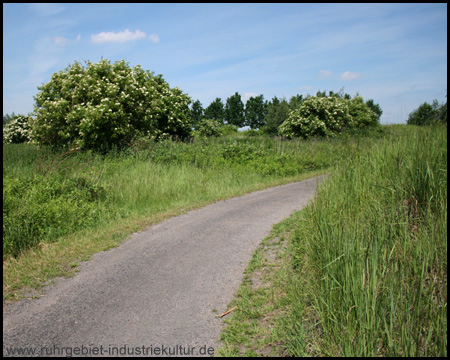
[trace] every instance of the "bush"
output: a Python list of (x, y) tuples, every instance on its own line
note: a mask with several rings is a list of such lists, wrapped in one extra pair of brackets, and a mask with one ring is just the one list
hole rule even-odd
[(36, 118), (33, 128), (32, 136), (39, 144), (47, 144), (57, 148), (73, 144), (77, 148), (98, 150), (109, 149), (113, 146), (121, 148), (137, 136), (144, 135), (153, 138), (172, 136), (183, 139), (190, 136), (191, 126), (188, 106), (191, 99), (178, 88), (171, 89), (161, 75), (155, 76), (152, 72), (143, 70), (139, 65), (132, 68), (123, 60), (112, 64), (107, 60), (102, 60), (98, 63), (87, 62), (86, 68), (76, 62), (58, 73), (53, 74), (50, 81), (38, 88), (40, 92), (35, 97), (36, 104), (35, 108)]
[(196, 128), (196, 132), (195, 134), (200, 137), (219, 137), (221, 134), (221, 126), (217, 120), (211, 119), (205, 119), (205, 118), (200, 120), (197, 124)]
[(361, 128), (378, 124), (378, 116), (364, 102), (360, 96), (353, 99), (341, 98), (332, 96), (330, 97), (310, 97), (304, 100), (299, 107), (290, 112), (287, 120), (282, 123), (279, 128), (279, 134), (288, 138), (297, 137), (308, 138), (312, 136), (321, 136), (325, 137), (332, 136), (343, 131), (344, 129)]
[(417, 125), (421, 126), (424, 125), (429, 125), (437, 123), (442, 123), (446, 124), (447, 120), (447, 115), (446, 117), (447, 109), (447, 103), (439, 105), (438, 101), (434, 100), (432, 106), (426, 102), (421, 105), (416, 109), (410, 113), (406, 124), (413, 125)]
[(344, 127), (348, 125), (351, 121), (348, 104), (346, 100), (333, 97), (310, 97), (302, 102), (300, 106), (289, 113), (288, 119), (280, 125), (279, 131), (280, 135), (290, 138), (295, 137), (301, 137), (306, 138), (317, 135), (322, 136), (331, 136), (334, 132), (338, 132)]
[(6, 143), (16, 144), (21, 143), (28, 142), (30, 141), (30, 137), (31, 123), (32, 119), (30, 116), (18, 115), (13, 117), (10, 121), (5, 124), (3, 128), (3, 142)]
[(364, 102), (363, 98), (359, 96), (347, 101), (349, 101), (349, 113), (352, 118), (352, 127), (359, 128), (371, 127), (377, 125), (379, 120), (379, 116)]

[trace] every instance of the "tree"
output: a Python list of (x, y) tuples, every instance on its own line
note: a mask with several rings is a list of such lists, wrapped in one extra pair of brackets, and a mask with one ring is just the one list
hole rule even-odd
[(122, 147), (138, 136), (146, 136), (154, 139), (171, 136), (183, 139), (190, 136), (192, 125), (189, 110), (191, 99), (178, 88), (171, 88), (161, 75), (155, 76), (153, 72), (143, 70), (139, 65), (132, 68), (123, 59), (112, 64), (107, 60), (103, 59), (97, 63), (87, 62), (85, 67), (76, 61), (64, 70), (53, 74), (50, 81), (38, 88), (39, 92), (35, 97), (35, 109), (36, 119), (33, 126), (33, 137), (39, 144), (46, 144), (56, 147), (75, 146), (82, 149), (107, 150), (113, 146)]
[(247, 101), (245, 105), (245, 125), (250, 127), (252, 129), (259, 129), (265, 124), (265, 120), (267, 111), (267, 103), (264, 102), (264, 95), (260, 95), (256, 97), (250, 97)]
[(225, 121), (229, 124), (241, 127), (245, 126), (245, 120), (244, 105), (238, 92), (228, 98), (226, 102), (225, 109)]
[(375, 104), (373, 99), (370, 99), (366, 101), (366, 105), (377, 115), (379, 121), (383, 112), (379, 104)]
[(213, 119), (217, 121), (222, 124), (224, 123), (224, 106), (222, 100), (219, 98), (217, 98), (205, 109), (204, 113), (204, 117), (208, 119)]
[(426, 102), (421, 105), (420, 105), (418, 109), (415, 110), (410, 113), (407, 122), (407, 124), (414, 125), (420, 125), (418, 126), (431, 124), (432, 122), (436, 120), (436, 115), (435, 111), (431, 105)]
[[(352, 118), (351, 127), (360, 128), (371, 126), (377, 126), (379, 119), (379, 115), (372, 110), (364, 101), (362, 97), (357, 96), (352, 99), (348, 100), (349, 106), (349, 113)], [(381, 108), (378, 109), (382, 114)]]
[(289, 107), (292, 111), (293, 110), (300, 106), (303, 100), (304, 100), (302, 95), (297, 94), (297, 95), (291, 97), (289, 101)]
[(191, 116), (193, 123), (194, 128), (196, 129), (197, 127), (197, 125), (203, 117), (204, 110), (200, 101), (198, 100), (192, 104), (191, 112)]
[(288, 117), (290, 109), (288, 102), (283, 98), (281, 101), (275, 96), (269, 104), (268, 103), (264, 130), (265, 133), (273, 136), (278, 135), (278, 128)]
[(12, 112), (11, 115), (7, 114), (3, 116), (3, 125), (7, 124), (9, 122), (16, 116), (14, 112)]

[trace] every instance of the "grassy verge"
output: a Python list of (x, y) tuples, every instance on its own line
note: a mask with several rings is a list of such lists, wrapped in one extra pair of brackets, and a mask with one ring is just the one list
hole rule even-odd
[[(393, 127), (390, 135), (339, 164), (328, 181), (321, 186), (314, 203), (281, 225), (288, 240), (281, 267), (270, 275), (263, 294), (244, 281), (234, 304), (241, 310), (227, 320), (230, 324), (223, 334), (224, 348), (219, 351), (220, 355), (266, 355), (270, 344), (275, 344), (277, 355), (304, 356), (447, 356), (447, 128)], [(254, 265), (249, 268), (250, 274), (259, 268)], [(254, 264), (262, 256), (255, 254)]]

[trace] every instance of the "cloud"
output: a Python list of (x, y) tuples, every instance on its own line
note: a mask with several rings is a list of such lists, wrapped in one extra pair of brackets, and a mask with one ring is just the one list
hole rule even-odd
[(112, 32), (102, 32), (98, 34), (91, 35), (91, 41), (97, 44), (110, 42), (115, 43), (121, 43), (131, 41), (147, 37), (144, 32), (138, 30), (134, 33), (127, 29), (124, 31), (116, 33)]
[(54, 37), (53, 39), (53, 43), (56, 45), (60, 46), (64, 46), (72, 42), (79, 42), (81, 39), (81, 35), (79, 34), (75, 40), (73, 40), (63, 37)]
[(152, 34), (149, 36), (149, 40), (154, 43), (159, 43), (160, 39), (158, 35), (154, 34)]
[(65, 7), (62, 6), (58, 4), (52, 3), (36, 3), (32, 4), (29, 4), (30, 9), (36, 13), (40, 16), (50, 16), (55, 15), (65, 10)]
[(333, 74), (333, 72), (329, 70), (322, 70), (320, 71), (319, 72), (319, 76), (322, 78), (328, 78), (332, 76)]
[(341, 78), (341, 80), (351, 81), (356, 79), (362, 77), (362, 74), (357, 72), (353, 72), (347, 71), (343, 73), (340, 78)]

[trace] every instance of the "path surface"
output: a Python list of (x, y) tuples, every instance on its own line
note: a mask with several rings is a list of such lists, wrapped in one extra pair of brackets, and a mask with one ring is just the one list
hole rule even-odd
[(321, 177), (255, 192), (244, 196), (216, 203), (167, 220), (133, 235), (119, 247), (94, 255), (91, 261), (83, 263), (74, 277), (60, 280), (54, 285), (48, 287), (43, 296), (37, 299), (27, 299), (3, 307), (3, 356), (8, 355), (5, 349), (26, 347), (40, 355), (46, 355), (40, 348), (45, 347), (52, 355), (66, 355), (67, 351), (84, 355), (124, 355), (133, 351), (135, 355), (212, 355), (219, 345), (218, 339), (224, 321), (216, 315), (223, 313), (242, 281), (243, 273), (255, 249), (270, 232), (272, 226), (290, 215), (293, 211), (303, 208), (314, 196), (316, 184)]

